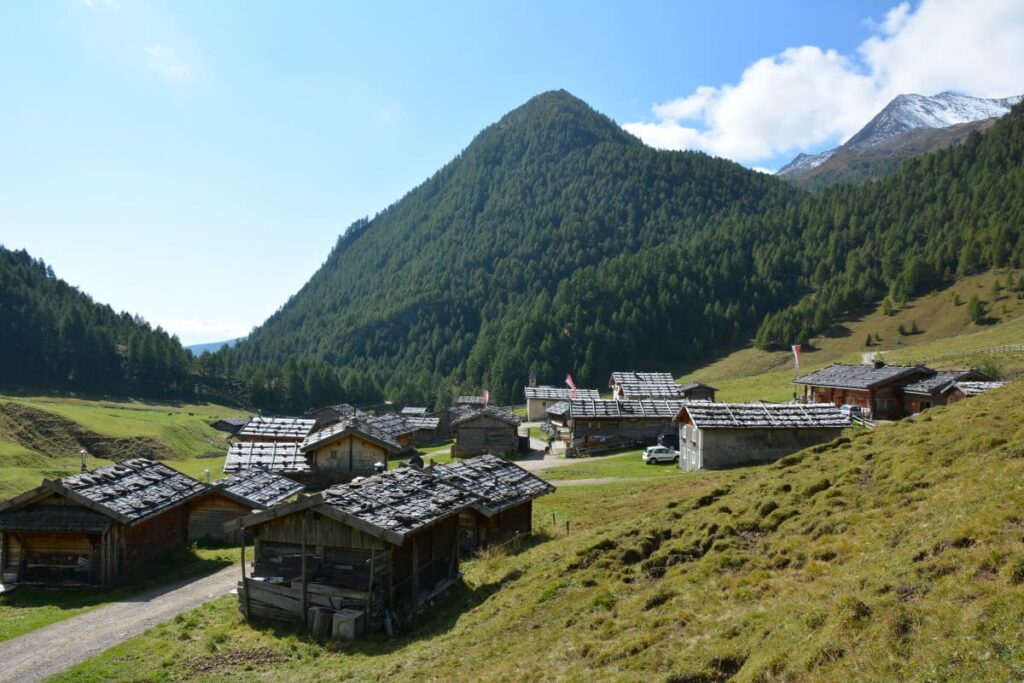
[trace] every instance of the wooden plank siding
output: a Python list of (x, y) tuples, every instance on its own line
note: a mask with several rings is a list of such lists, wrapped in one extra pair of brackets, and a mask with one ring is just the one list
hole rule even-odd
[(224, 529), (225, 523), (252, 513), (251, 508), (237, 501), (222, 495), (212, 494), (201, 497), (190, 506), (188, 530), (189, 541), (202, 541), (224, 543), (235, 545), (240, 545), (242, 537), (240, 530), (228, 532)]
[(490, 453), (497, 455), (504, 455), (517, 452), (519, 447), (518, 427), (503, 421), (487, 415), (480, 415), (459, 423), (455, 428), (456, 432), (456, 441), (452, 448), (452, 456), (461, 458)]

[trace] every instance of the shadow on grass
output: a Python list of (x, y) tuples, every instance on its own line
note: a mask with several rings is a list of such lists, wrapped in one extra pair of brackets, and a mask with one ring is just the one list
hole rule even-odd
[(0, 606), (29, 609), (48, 607), (64, 610), (76, 610), (89, 608), (116, 601), (131, 602), (145, 602), (181, 587), (199, 578), (205, 577), (233, 564), (229, 558), (234, 549), (216, 553), (206, 553), (206, 558), (190, 548), (177, 551), (155, 562), (156, 567), (140, 569), (126, 577), (122, 584), (112, 587), (45, 587), (23, 586), (14, 591), (0, 595)]

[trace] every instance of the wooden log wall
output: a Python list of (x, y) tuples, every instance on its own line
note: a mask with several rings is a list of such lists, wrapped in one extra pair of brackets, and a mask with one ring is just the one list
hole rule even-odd
[(463, 422), (456, 426), (456, 442), (453, 447), (453, 456), (458, 457), (469, 457), (489, 453), (500, 455), (517, 452), (519, 447), (518, 427), (486, 415), (480, 417)]
[(181, 505), (133, 526), (125, 527), (119, 537), (120, 545), (118, 549), (121, 559), (118, 574), (122, 576), (136, 570), (144, 568), (152, 562), (161, 558), (166, 554), (188, 546), (188, 527), (189, 509), (187, 505)]
[(224, 523), (252, 513), (248, 507), (238, 502), (219, 495), (209, 495), (201, 498), (191, 505), (189, 517), (189, 528), (188, 533), (190, 541), (205, 540), (229, 543), (237, 545), (241, 544), (241, 532), (237, 530), (229, 533), (224, 531)]

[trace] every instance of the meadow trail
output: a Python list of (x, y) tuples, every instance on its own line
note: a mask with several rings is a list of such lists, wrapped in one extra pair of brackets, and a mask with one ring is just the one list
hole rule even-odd
[(114, 645), (147, 629), (230, 592), (236, 585), (240, 572), (238, 566), (231, 566), (209, 575), (177, 582), (141, 592), (128, 598), (53, 624), (0, 644), (0, 661), (5, 662), (0, 672), (0, 683), (31, 683), (45, 680), (74, 665), (93, 657)]

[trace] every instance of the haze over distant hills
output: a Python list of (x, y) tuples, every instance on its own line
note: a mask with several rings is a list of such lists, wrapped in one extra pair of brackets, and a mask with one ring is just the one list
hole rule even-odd
[(881, 177), (890, 173), (905, 159), (962, 142), (971, 131), (984, 129), (996, 118), (1003, 116), (1024, 97), (1019, 96), (996, 99), (977, 98), (950, 92), (944, 92), (930, 97), (916, 94), (904, 94), (896, 97), (855, 135), (839, 147), (816, 154), (800, 154), (775, 174), (806, 189), (816, 190), (838, 182), (855, 182), (874, 177)]
[(208, 353), (213, 353), (224, 348), (231, 348), (245, 337), (240, 337), (223, 341), (189, 345), (184, 348), (196, 356), (202, 355)]

